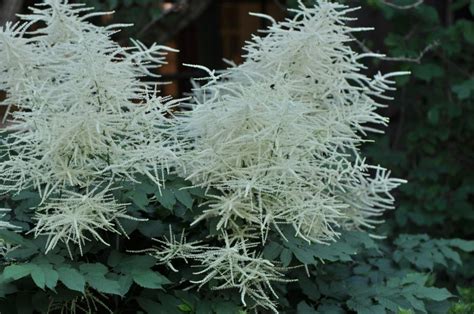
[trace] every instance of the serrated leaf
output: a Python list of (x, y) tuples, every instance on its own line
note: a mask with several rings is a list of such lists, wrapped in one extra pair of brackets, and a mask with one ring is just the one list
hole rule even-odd
[(316, 310), (305, 302), (303, 301), (301, 301), (297, 306), (297, 314), (315, 314), (317, 313)]
[(463, 264), (462, 263), (462, 261), (458, 253), (447, 246), (443, 245), (442, 244), (439, 248), (442, 253), (445, 257), (454, 261), (459, 265)]
[(379, 304), (373, 304), (371, 300), (370, 299), (360, 298), (351, 298), (347, 303), (348, 307), (353, 310), (359, 314), (382, 314), (386, 313), (385, 307)]
[(426, 287), (419, 287), (414, 293), (417, 297), (422, 298), (424, 298), (436, 301), (443, 301), (453, 296), (448, 290), (444, 288)]
[(129, 192), (129, 197), (135, 205), (141, 209), (145, 209), (145, 207), (149, 204), (149, 200), (147, 195), (145, 191), (139, 190)]
[(145, 222), (141, 222), (138, 226), (138, 230), (145, 236), (149, 238), (156, 238), (164, 235), (168, 230), (168, 226), (162, 222), (158, 220), (149, 220)]
[(5, 230), (0, 230), (0, 239), (12, 244), (19, 244), (23, 247), (27, 247), (37, 249), (37, 248), (32, 242), (25, 239), (22, 236), (15, 232), (4, 229)]
[(17, 280), (27, 276), (31, 274), (32, 268), (30, 264), (18, 264), (16, 265), (10, 265), (6, 267), (5, 268), (3, 274), (4, 277), (8, 279), (12, 279)]
[(121, 294), (120, 285), (115, 281), (105, 277), (108, 271), (107, 267), (102, 264), (98, 263), (94, 263), (92, 264), (84, 264), (80, 265), (80, 271), (84, 276), (88, 284), (93, 288), (100, 292), (119, 295)]
[(121, 288), (118, 282), (104, 277), (102, 276), (93, 276), (91, 275), (86, 277), (87, 279), (88, 284), (93, 288), (100, 292), (106, 293), (110, 294), (121, 295)]
[(135, 283), (142, 287), (150, 289), (160, 289), (165, 284), (170, 283), (168, 279), (162, 275), (153, 271), (148, 269), (142, 270), (137, 269), (132, 272), (132, 277)]
[(193, 204), (193, 199), (191, 195), (187, 190), (180, 189), (178, 190), (174, 190), (174, 195), (175, 195), (177, 200), (184, 205), (187, 209), (191, 209)]
[(133, 283), (133, 279), (131, 275), (122, 275), (124, 276), (120, 276), (117, 282), (119, 284), (120, 288), (121, 295), (125, 295), (130, 289)]
[(474, 241), (471, 240), (453, 239), (449, 242), (451, 246), (454, 246), (460, 249), (465, 252), (474, 252)]
[(264, 249), (263, 251), (263, 255), (266, 259), (273, 260), (277, 258), (280, 255), (283, 248), (281, 245), (275, 242), (270, 242), (266, 244)]
[(164, 207), (170, 210), (172, 210), (174, 206), (176, 203), (176, 199), (174, 193), (170, 190), (162, 187), (161, 191), (157, 191), (156, 190), (155, 195), (159, 203)]
[(46, 280), (46, 276), (42, 268), (37, 265), (32, 264), (31, 276), (32, 278), (34, 283), (40, 288), (43, 289), (45, 288)]
[(77, 270), (73, 268), (69, 267), (59, 267), (57, 270), (59, 277), (59, 279), (68, 289), (81, 292), (84, 293), (85, 283), (85, 279), (83, 275)]
[(104, 265), (99, 263), (84, 263), (79, 266), (80, 270), (81, 273), (85, 274), (104, 275), (108, 272), (108, 268)]

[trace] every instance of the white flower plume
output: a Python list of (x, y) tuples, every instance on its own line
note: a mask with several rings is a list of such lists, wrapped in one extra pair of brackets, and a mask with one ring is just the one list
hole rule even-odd
[(164, 63), (164, 54), (172, 49), (156, 45), (148, 48), (138, 41), (132, 41), (134, 46), (123, 48), (110, 37), (120, 25), (98, 27), (87, 22), (88, 18), (102, 13), (84, 13), (91, 9), (75, 4), (70, 4), (64, 0), (48, 0), (33, 7), (31, 14), (21, 16), (21, 23), (7, 25), (0, 29), (0, 90), (6, 91), (7, 97), (0, 105), (17, 107), (9, 117), (10, 126), (0, 132), (7, 134), (2, 146), (5, 159), (0, 162), (0, 191), (16, 191), (33, 186), (41, 192), (44, 200), (53, 192), (68, 186), (87, 187), (94, 182), (119, 178), (132, 180), (138, 174), (146, 175), (159, 185), (165, 172), (175, 164), (178, 144), (170, 130), (174, 102), (158, 95), (158, 83), (149, 79), (158, 76), (152, 71)]
[(279, 225), (292, 225), (297, 235), (311, 242), (328, 243), (338, 238), (337, 228), (372, 228), (383, 211), (393, 206), (393, 198), (389, 192), (405, 180), (389, 178), (389, 171), (379, 166), (368, 165), (360, 155), (360, 145), (365, 142), (367, 132), (378, 132), (376, 125), (386, 125), (388, 120), (375, 112), (382, 105), (379, 100), (390, 99), (384, 92), (393, 89), (390, 77), (407, 73), (400, 72), (370, 77), (363, 73), (364, 65), (359, 61), (365, 57), (376, 57), (376, 55), (358, 54), (349, 45), (351, 33), (367, 29), (346, 26), (347, 14), (354, 10), (344, 5), (322, 0), (313, 7), (302, 6), (293, 12), (295, 17), (270, 26), (263, 37), (255, 37), (246, 46), (245, 62), (211, 78), (208, 83), (196, 89), (194, 109), (180, 118), (179, 132), (189, 143), (189, 152), (183, 157), (186, 168), (181, 172), (196, 185), (218, 189), (222, 193), (197, 220), (213, 217), (219, 218), (217, 228), (233, 230), (243, 225), (254, 225), (260, 231), (264, 242), (269, 230), (279, 231)]
[(170, 228), (170, 236), (155, 241), (159, 243), (159, 247), (137, 252), (150, 252), (151, 256), (157, 258), (160, 264), (165, 264), (173, 270), (177, 272), (171, 262), (177, 259), (181, 259), (185, 261), (192, 260), (199, 270), (193, 273), (201, 278), (191, 282), (201, 287), (209, 282), (214, 282), (212, 290), (235, 289), (239, 291), (243, 306), (247, 306), (248, 297), (257, 306), (277, 312), (275, 303), (265, 290), (270, 290), (273, 296), (278, 297), (272, 287), (272, 283), (279, 282), (290, 282), (295, 280), (284, 279), (283, 270), (256, 253), (254, 249), (259, 244), (236, 240), (230, 240), (229, 236), (224, 237), (225, 247), (211, 247), (203, 245), (199, 242), (187, 242), (183, 231), (178, 241)]
[(55, 248), (59, 242), (63, 242), (66, 246), (71, 256), (70, 243), (78, 245), (82, 256), (82, 249), (86, 242), (93, 238), (108, 246), (109, 245), (102, 237), (99, 233), (101, 230), (126, 235), (117, 218), (137, 219), (126, 214), (126, 204), (117, 204), (112, 195), (106, 194), (107, 189), (98, 193), (90, 192), (85, 195), (68, 191), (61, 198), (48, 200), (48, 202), (37, 209), (36, 214), (34, 218), (37, 222), (35, 228), (31, 230), (36, 236), (43, 235), (47, 235), (46, 253)]

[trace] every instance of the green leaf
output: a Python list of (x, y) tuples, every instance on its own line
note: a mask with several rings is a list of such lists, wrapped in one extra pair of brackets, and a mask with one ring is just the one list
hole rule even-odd
[(168, 189), (162, 188), (161, 191), (157, 191), (156, 190), (155, 195), (159, 203), (164, 207), (170, 210), (172, 210), (176, 202), (175, 194), (170, 190)]
[(137, 269), (132, 272), (132, 276), (135, 283), (142, 287), (150, 289), (158, 289), (163, 288), (161, 287), (165, 284), (171, 283), (170, 282), (167, 278), (160, 274), (148, 269), (149, 270), (141, 270)]
[(130, 289), (133, 283), (133, 279), (131, 275), (123, 275), (119, 277), (118, 281), (117, 281), (120, 287), (120, 293), (121, 295), (125, 295)]
[(454, 261), (459, 265), (463, 264), (462, 263), (462, 261), (458, 253), (450, 248), (450, 247), (443, 245), (442, 244), (439, 248), (442, 253), (445, 257), (450, 259)]
[(146, 298), (138, 297), (136, 299), (140, 307), (146, 311), (148, 313), (163, 313), (162, 311), (162, 307), (159, 303)]
[(178, 189), (180, 190), (174, 190), (174, 194), (179, 202), (183, 204), (187, 209), (191, 209), (193, 204), (193, 199), (190, 193), (186, 190)]
[(317, 313), (316, 310), (305, 302), (303, 301), (301, 301), (297, 306), (297, 314), (315, 314)]
[(141, 222), (138, 226), (138, 230), (145, 236), (149, 238), (156, 238), (164, 235), (168, 230), (168, 226), (162, 222), (158, 220), (149, 220), (145, 222)]
[(34, 282), (39, 288), (43, 289), (45, 288), (46, 280), (46, 276), (42, 269), (42, 268), (37, 265), (33, 264), (32, 267), (31, 276)]
[(85, 283), (85, 279), (83, 275), (77, 270), (73, 268), (69, 267), (59, 267), (57, 270), (59, 277), (59, 279), (68, 289), (81, 292), (84, 293)]
[(136, 191), (131, 191), (129, 197), (133, 202), (135, 205), (141, 209), (145, 209), (145, 207), (149, 204), (149, 200), (147, 195), (146, 192), (145, 192), (141, 190), (134, 190)]
[(3, 274), (4, 278), (17, 280), (27, 276), (31, 274), (32, 268), (30, 264), (14, 264), (16, 265), (12, 265), (5, 267)]
[(129, 274), (135, 270), (144, 270), (148, 269), (152, 267), (156, 264), (156, 259), (151, 256), (147, 255), (131, 255), (129, 256), (122, 256), (122, 258), (115, 268), (116, 271), (126, 274)]
[(428, 82), (435, 78), (436, 78), (440, 77), (444, 75), (444, 69), (440, 66), (436, 64), (432, 63), (425, 63), (427, 64), (423, 64), (415, 65), (413, 71), (414, 76)]
[(187, 304), (180, 304), (179, 306), (178, 304), (178, 309), (183, 312), (188, 313), (192, 312), (193, 310), (191, 306)]
[(362, 298), (351, 298), (347, 303), (348, 307), (353, 310), (357, 312), (359, 314), (377, 314), (386, 313), (385, 308), (381, 305), (377, 304), (373, 304), (371, 300), (370, 299)]
[(20, 192), (13, 195), (12, 195), (11, 199), (16, 201), (23, 200), (31, 199), (32, 198), (36, 198), (40, 199), (40, 198), (37, 192), (33, 192), (26, 190), (24, 190)]
[(269, 242), (269, 243), (265, 245), (265, 247), (263, 251), (263, 255), (266, 259), (273, 260), (275, 259), (280, 255), (283, 248), (281, 245), (275, 242)]
[(93, 288), (100, 292), (121, 295), (121, 291), (119, 283), (104, 276), (108, 273), (107, 267), (102, 264), (98, 263), (94, 263), (92, 264), (84, 264), (80, 265), (80, 271), (84, 276), (88, 284)]
[(280, 256), (280, 261), (281, 261), (283, 266), (286, 267), (291, 263), (293, 253), (292, 255), (292, 253), (289, 249), (285, 248), (281, 251)]
[(34, 282), (39, 288), (43, 289), (46, 287), (53, 289), (56, 287), (59, 275), (53, 268), (51, 264), (43, 263), (37, 264), (31, 264), (31, 276)]
[(121, 289), (120, 284), (116, 281), (104, 277), (96, 276), (88, 276), (87, 279), (88, 284), (93, 288), (100, 292), (106, 293), (110, 294), (121, 295)]
[(18, 244), (22, 246), (23, 247), (28, 247), (33, 249), (37, 249), (37, 248), (32, 242), (25, 239), (22, 236), (15, 232), (11, 231), (4, 229), (6, 230), (0, 230), (0, 239), (12, 244)]
[(453, 239), (449, 241), (450, 245), (458, 248), (466, 252), (474, 252), (474, 241), (472, 240), (468, 241), (468, 240), (457, 239)]
[(469, 98), (474, 91), (474, 79), (469, 79), (471, 80), (462, 81), (464, 82), (452, 86), (451, 90), (455, 93), (460, 100), (464, 100)]
[(429, 299), (436, 301), (443, 301), (453, 296), (448, 290), (444, 288), (426, 287), (420, 287), (415, 291), (415, 295), (420, 298), (424, 298)]

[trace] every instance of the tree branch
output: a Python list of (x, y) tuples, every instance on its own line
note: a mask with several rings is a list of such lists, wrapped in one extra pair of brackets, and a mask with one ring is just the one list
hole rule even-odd
[[(387, 57), (384, 55), (380, 57), (381, 60), (388, 61), (405, 62), (420, 63), (424, 55), (438, 46), (439, 44), (438, 42), (434, 41), (426, 46), (418, 55), (417, 57), (409, 57), (405, 56), (395, 57)], [(377, 54), (381, 54), (372, 51), (362, 42), (355, 37), (354, 35), (350, 34), (350, 35), (365, 53)]]
[(415, 8), (420, 5), (423, 4), (424, 0), (418, 0), (415, 2), (411, 4), (407, 5), (398, 5), (388, 1), (389, 0), (383, 0), (382, 2), (386, 5), (393, 8), (402, 10), (406, 10), (410, 9)]

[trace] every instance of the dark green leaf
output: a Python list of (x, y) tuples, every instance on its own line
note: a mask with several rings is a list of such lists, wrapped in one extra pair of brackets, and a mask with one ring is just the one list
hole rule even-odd
[(85, 279), (83, 275), (77, 270), (73, 268), (69, 267), (58, 267), (57, 271), (59, 275), (59, 279), (67, 288), (72, 290), (77, 291), (84, 293), (85, 283)]

